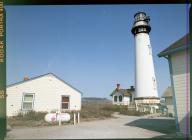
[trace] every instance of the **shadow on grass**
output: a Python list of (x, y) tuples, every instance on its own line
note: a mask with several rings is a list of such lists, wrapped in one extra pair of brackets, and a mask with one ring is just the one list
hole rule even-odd
[(175, 120), (171, 119), (140, 119), (136, 120), (132, 122), (125, 124), (127, 126), (133, 126), (143, 128), (149, 130), (155, 131), (166, 134), (175, 133), (176, 131)]

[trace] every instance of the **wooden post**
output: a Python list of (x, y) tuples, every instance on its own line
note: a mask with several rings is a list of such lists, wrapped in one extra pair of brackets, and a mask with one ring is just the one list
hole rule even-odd
[(61, 116), (59, 112), (58, 116), (59, 114), (59, 126), (61, 126)]
[(76, 123), (76, 113), (74, 111), (74, 126)]
[(61, 120), (60, 116), (61, 112), (60, 111), (56, 111), (56, 120), (58, 120), (59, 124), (60, 127), (61, 125)]
[(78, 119), (77, 123), (80, 123), (80, 112), (78, 112)]

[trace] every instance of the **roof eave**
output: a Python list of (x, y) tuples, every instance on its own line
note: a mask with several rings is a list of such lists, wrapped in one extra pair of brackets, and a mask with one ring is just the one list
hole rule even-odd
[(116, 91), (116, 89), (114, 90), (113, 91), (110, 95), (111, 96), (113, 96), (114, 92)]
[(177, 52), (180, 51), (185, 50), (187, 47), (187, 45), (183, 45), (185, 46), (178, 47), (178, 48), (166, 51), (165, 52), (163, 51), (158, 54), (158, 57), (164, 57)]

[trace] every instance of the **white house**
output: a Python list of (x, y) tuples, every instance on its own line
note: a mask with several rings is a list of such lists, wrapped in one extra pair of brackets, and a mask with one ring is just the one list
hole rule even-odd
[(168, 110), (167, 113), (173, 115), (171, 116), (175, 116), (173, 103), (172, 88), (170, 87), (168, 87), (164, 92), (162, 96), (162, 98), (166, 99), (165, 100), (165, 104)]
[(189, 34), (187, 34), (175, 42), (167, 48), (158, 54), (159, 57), (164, 57), (168, 60), (169, 66), (171, 83), (173, 99), (174, 103), (175, 114), (177, 130), (187, 135), (190, 133), (190, 70), (189, 68), (190, 64), (189, 43), (190, 39)]
[(130, 105), (131, 102), (134, 102), (134, 95), (135, 89), (132, 85), (130, 88), (131, 89), (122, 89), (120, 88), (120, 84), (117, 84), (117, 88), (109, 95), (112, 96), (114, 106), (115, 105)]
[(77, 110), (81, 110), (81, 99), (82, 93), (78, 90), (67, 83), (55, 75), (51, 73), (50, 73), (36, 77), (30, 79), (26, 78), (22, 81), (8, 86), (7, 89), (7, 116), (13, 116), (20, 112), (24, 112), (32, 110), (35, 111), (44, 111), (48, 112), (56, 110), (65, 111)]

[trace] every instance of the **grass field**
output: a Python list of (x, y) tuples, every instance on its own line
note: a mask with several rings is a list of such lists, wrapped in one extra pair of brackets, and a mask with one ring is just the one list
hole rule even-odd
[[(80, 114), (80, 120), (82, 121), (86, 121), (99, 120), (104, 119), (111, 118), (113, 113), (115, 112), (119, 112), (121, 114), (133, 116), (139, 116), (147, 114), (148, 113), (142, 113), (135, 111), (128, 111), (126, 106), (122, 106), (112, 105), (111, 103), (101, 102), (88, 102), (82, 104), (82, 108)], [(57, 122), (53, 122), (49, 123), (44, 121), (44, 116), (45, 116), (47, 112), (28, 112), (28, 113), (24, 115), (20, 113), (17, 116), (8, 118), (8, 124), (13, 127), (18, 126), (25, 126), (30, 127), (43, 126), (58, 125), (58, 123)], [(73, 122), (73, 113), (71, 113), (71, 121), (64, 124), (72, 124)]]

